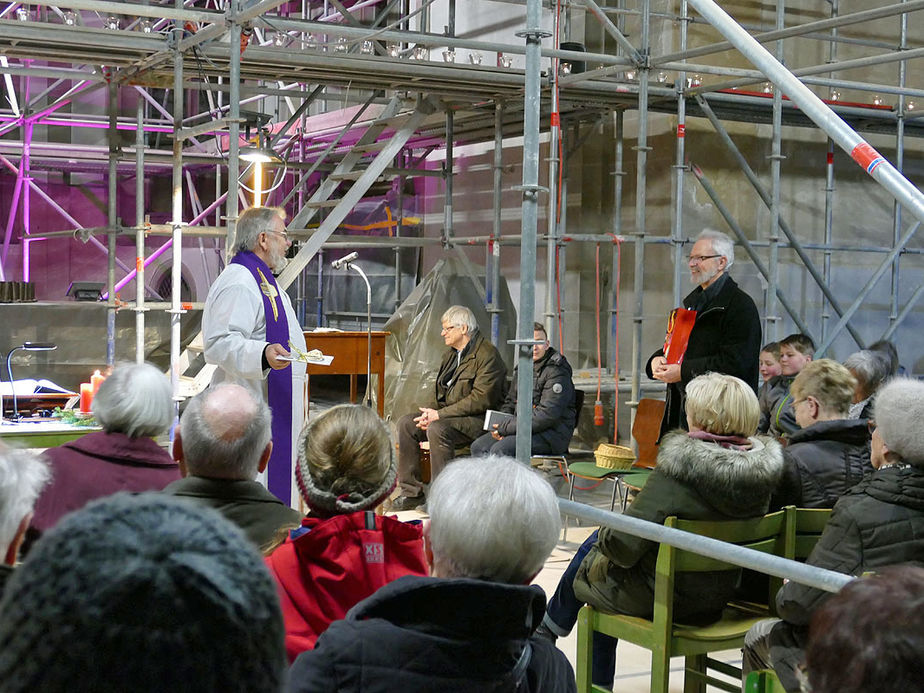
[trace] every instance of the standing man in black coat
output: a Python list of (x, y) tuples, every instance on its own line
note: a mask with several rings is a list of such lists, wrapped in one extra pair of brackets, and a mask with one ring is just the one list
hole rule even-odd
[(756, 390), (758, 383), (758, 365), (761, 342), (761, 329), (759, 315), (754, 302), (726, 272), (734, 261), (734, 244), (726, 234), (707, 228), (698, 235), (690, 253), (688, 263), (692, 282), (699, 286), (683, 300), (684, 307), (698, 312), (681, 364), (668, 364), (662, 348), (655, 352), (646, 365), (647, 376), (667, 383), (666, 405), (660, 434), (676, 428), (687, 428), (684, 389), (694, 377), (710, 372), (722, 373), (740, 378)]
[[(572, 378), (572, 368), (563, 355), (550, 346), (544, 326), (537, 322), (534, 326), (534, 342), (540, 342), (533, 346), (534, 385), (533, 390), (531, 454), (556, 455), (566, 453), (574, 430), (576, 417), (575, 394)], [(490, 454), (514, 457), (516, 452), (516, 418), (493, 425), (495, 429), (479, 437), (471, 446), (472, 456), (484, 456)], [(517, 378), (515, 373), (511, 388), (501, 409), (504, 413), (515, 414), (517, 402)]]

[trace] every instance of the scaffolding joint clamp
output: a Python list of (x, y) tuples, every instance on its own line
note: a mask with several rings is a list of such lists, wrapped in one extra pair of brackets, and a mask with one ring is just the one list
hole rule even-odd
[(553, 36), (553, 33), (540, 27), (530, 28), (515, 33), (515, 37), (522, 38), (529, 40), (539, 40)]
[(523, 185), (512, 186), (512, 190), (523, 192), (525, 196), (532, 197), (542, 192), (547, 193), (549, 192), (549, 188), (536, 184), (527, 184)]
[(787, 156), (781, 154), (777, 155), (776, 154), (772, 154), (765, 157), (769, 160), (777, 160), (782, 161), (787, 159)]

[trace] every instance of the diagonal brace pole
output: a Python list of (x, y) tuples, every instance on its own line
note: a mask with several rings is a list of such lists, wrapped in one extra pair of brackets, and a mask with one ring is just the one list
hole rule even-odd
[(889, 270), (896, 257), (903, 252), (906, 245), (918, 230), (922, 222), (918, 221), (910, 228), (882, 261), (868, 281), (860, 291), (857, 297), (828, 335), (815, 353), (823, 355), (849, 320), (866, 299), (874, 286), (885, 272)]
[(771, 54), (713, 0), (687, 0), (691, 5), (784, 93), (820, 128), (824, 131), (902, 205), (908, 208), (914, 217), (920, 221), (924, 221), (924, 195), (885, 158), (851, 128), (829, 107)]
[[(734, 232), (737, 238), (748, 254), (754, 264), (765, 280), (769, 281), (769, 271), (748, 239), (739, 224), (721, 199), (709, 180), (699, 167), (691, 163), (691, 171), (715, 204), (717, 209)], [(801, 319), (798, 312), (790, 302), (781, 288), (777, 284), (775, 293), (784, 308), (802, 333), (810, 335), (809, 329)]]
[[(744, 157), (712, 110), (706, 99), (700, 95), (696, 95), (696, 100), (712, 124), (715, 130), (746, 176), (768, 209), (771, 207), (771, 198)], [(838, 301), (806, 252), (786, 221), (780, 216), (779, 221), (779, 227), (787, 238), (792, 248), (798, 255), (806, 268), (838, 316), (843, 316), (843, 310)], [(855, 328), (848, 324), (847, 328), (859, 347), (863, 348), (865, 344)]]

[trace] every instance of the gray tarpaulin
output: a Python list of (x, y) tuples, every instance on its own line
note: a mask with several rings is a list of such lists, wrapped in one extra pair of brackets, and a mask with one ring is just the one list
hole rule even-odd
[[(476, 286), (466, 268), (458, 257), (451, 255), (439, 262), (403, 302), (383, 328), (391, 333), (386, 345), (386, 373), (385, 410), (393, 422), (406, 413), (417, 411), (419, 405), (432, 397), (436, 374), (446, 348), (440, 335), (442, 315), (449, 306), (457, 304), (469, 307), (474, 313), (481, 333), (490, 339), (491, 329), (490, 317), (484, 307), (483, 288)], [(513, 347), (506, 342), (516, 336), (516, 313), (505, 281), (502, 277), (498, 293), (498, 304), (501, 309), (498, 348), (508, 368), (508, 375), (512, 373)], [(483, 285), (483, 275), (474, 278)]]

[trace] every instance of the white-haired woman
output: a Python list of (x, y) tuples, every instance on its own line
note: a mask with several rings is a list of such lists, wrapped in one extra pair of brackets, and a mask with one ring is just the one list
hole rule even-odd
[(103, 429), (46, 451), (52, 473), (52, 481), (39, 498), (32, 522), (33, 529), (43, 532), (53, 526), (63, 515), (83, 507), (88, 501), (122, 491), (157, 491), (181, 477), (177, 463), (152, 438), (167, 432), (173, 419), (172, 391), (168, 378), (152, 364), (131, 364), (118, 365), (101, 385), (93, 401), (92, 412)]
[[(695, 378), (686, 386), (686, 413), (689, 431), (677, 430), (668, 434), (661, 440), (657, 464), (646, 484), (626, 511), (627, 515), (661, 524), (670, 515), (684, 519), (717, 521), (757, 517), (766, 513), (783, 466), (781, 447), (773, 440), (754, 437), (761, 412), (753, 388), (734, 376), (710, 373)], [(585, 602), (607, 612), (651, 618), (655, 567), (659, 544), (605, 527), (587, 540), (566, 570), (543, 620), (543, 631), (552, 636), (564, 636), (573, 628), (579, 609)], [(680, 622), (706, 623), (720, 619), (722, 610), (734, 591), (738, 572), (680, 575), (675, 583), (674, 619)], [(609, 689), (613, 684), (616, 640), (595, 633), (592, 683)]]

